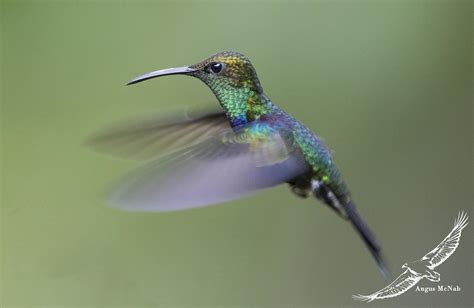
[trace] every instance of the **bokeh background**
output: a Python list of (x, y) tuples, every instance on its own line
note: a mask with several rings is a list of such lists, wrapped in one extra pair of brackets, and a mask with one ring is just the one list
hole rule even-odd
[[(128, 79), (152, 70), (196, 63), (214, 52), (237, 49), (251, 58), (269, 97), (324, 138), (331, 148), (362, 212), (383, 245), (395, 276), (404, 262), (418, 259), (438, 244), (450, 230), (459, 210), (471, 212), (473, 196), (472, 63), (472, 1), (232, 1), (227, 3), (207, 1), (1, 1), (2, 186), (1, 307), (363, 307), (368, 304), (352, 301), (351, 294), (368, 294), (381, 288), (388, 282), (382, 278), (368, 252), (351, 227), (318, 201), (298, 199), (284, 186), (262, 191), (253, 197), (213, 207), (173, 213), (155, 214), (122, 212), (105, 206), (103, 190), (138, 163), (115, 160), (88, 150), (82, 142), (93, 133), (122, 118), (156, 114), (163, 110), (216, 104), (215, 98), (200, 81), (182, 76), (159, 79), (131, 87), (123, 86)], [(423, 294), (412, 290), (397, 298), (371, 303), (371, 307), (472, 307), (473, 248), (472, 225), (465, 230), (458, 251), (438, 269), (443, 285), (460, 285), (461, 292)], [(437, 286), (425, 279), (419, 286)]]

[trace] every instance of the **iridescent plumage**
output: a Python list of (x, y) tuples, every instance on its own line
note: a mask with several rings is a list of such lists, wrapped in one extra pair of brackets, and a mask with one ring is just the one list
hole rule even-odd
[(112, 195), (112, 204), (121, 208), (136, 211), (168, 211), (209, 205), (242, 197), (261, 189), (287, 182), (294, 193), (301, 197), (307, 197), (312, 194), (345, 218), (349, 219), (367, 245), (382, 271), (386, 272), (380, 249), (368, 227), (358, 214), (349, 191), (332, 159), (330, 152), (321, 139), (314, 134), (306, 127), (273, 103), (265, 94), (252, 64), (244, 55), (234, 51), (217, 53), (196, 65), (157, 71), (143, 75), (129, 82), (129, 85), (148, 79), (171, 74), (184, 74), (200, 79), (213, 91), (223, 109), (223, 112), (207, 112), (179, 117), (174, 116), (148, 120), (142, 123), (119, 127), (103, 133), (91, 139), (91, 144), (102, 151), (113, 152), (123, 157), (144, 157), (152, 160), (139, 170), (126, 177)]

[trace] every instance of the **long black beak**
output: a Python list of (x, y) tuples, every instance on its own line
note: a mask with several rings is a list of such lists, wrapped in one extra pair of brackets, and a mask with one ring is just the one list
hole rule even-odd
[(162, 76), (180, 74), (187, 74), (195, 71), (196, 70), (189, 67), (180, 67), (176, 68), (172, 68), (155, 71), (142, 75), (131, 80), (126, 85), (130, 85), (146, 80)]

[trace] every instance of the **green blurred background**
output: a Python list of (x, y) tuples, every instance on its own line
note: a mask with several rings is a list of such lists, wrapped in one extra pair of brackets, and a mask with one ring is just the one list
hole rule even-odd
[[(351, 299), (351, 294), (375, 292), (386, 284), (358, 236), (349, 225), (316, 200), (299, 200), (284, 186), (264, 191), (250, 198), (208, 208), (164, 214), (126, 213), (106, 207), (102, 195), (104, 188), (138, 163), (115, 160), (88, 150), (82, 144), (89, 135), (122, 118), (160, 113), (164, 109), (217, 104), (209, 90), (194, 78), (170, 77), (130, 87), (123, 86), (128, 79), (152, 70), (196, 63), (214, 52), (236, 49), (251, 57), (268, 97), (322, 136), (335, 152), (335, 157), (364, 215), (380, 240), (396, 276), (404, 262), (418, 259), (434, 247), (450, 230), (459, 210), (471, 211), (473, 195), (472, 64), (472, 1), (414, 1), (295, 1), (273, 2), (243, 1), (222, 2), (58, 1), (1, 1), (2, 185), (1, 307), (315, 307), (366, 306)], [(466, 229), (457, 252), (437, 270), (441, 273), (441, 284), (460, 285), (462, 292), (425, 294), (411, 290), (398, 298), (371, 303), (371, 307), (472, 306), (473, 248), (472, 225)], [(425, 279), (420, 286), (437, 286)]]

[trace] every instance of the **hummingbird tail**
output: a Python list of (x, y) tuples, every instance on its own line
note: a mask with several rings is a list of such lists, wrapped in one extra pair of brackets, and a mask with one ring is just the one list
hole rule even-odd
[(390, 274), (383, 257), (380, 246), (377, 242), (373, 234), (368, 226), (358, 212), (355, 204), (351, 201), (341, 202), (339, 198), (332, 192), (326, 184), (318, 180), (312, 180), (311, 186), (314, 196), (322, 201), (342, 217), (350, 221), (363, 240), (370, 251), (384, 277), (389, 278)]
[(385, 278), (390, 278), (390, 272), (386, 264), (385, 259), (382, 253), (381, 248), (372, 232), (360, 215), (354, 203), (351, 201), (343, 205), (346, 214), (348, 219), (359, 234), (363, 240), (370, 251), (376, 262), (381, 272)]

